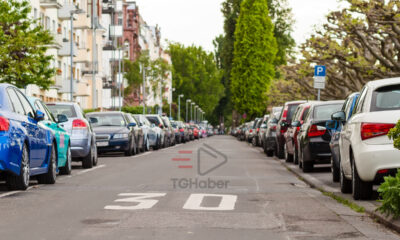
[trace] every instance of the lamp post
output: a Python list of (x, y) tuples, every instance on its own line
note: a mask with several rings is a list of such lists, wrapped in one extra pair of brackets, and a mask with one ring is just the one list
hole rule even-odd
[(172, 118), (172, 109), (171, 111), (172, 105), (173, 93), (175, 90), (175, 88), (172, 88), (171, 91), (171, 97), (169, 107), (169, 117)]
[(197, 117), (198, 105), (195, 105), (194, 108), (194, 119), (193, 119), (196, 124), (197, 121)]
[(191, 99), (187, 99), (186, 102), (186, 120), (185, 118), (186, 122), (188, 122), (188, 103), (192, 102), (191, 101)]
[(180, 98), (185, 96), (182, 94), (181, 93), (178, 97), (178, 115), (177, 118), (179, 122), (180, 120)]
[(81, 9), (77, 9), (75, 10), (71, 10), (70, 13), (70, 29), (71, 27), (70, 34), (70, 62), (71, 68), (70, 75), (71, 73), (70, 80), (70, 91), (71, 97), (70, 95), (70, 100), (72, 103), (74, 99), (73, 96), (73, 57), (74, 53), (73, 48), (73, 15), (76, 14), (84, 13), (85, 12)]
[(193, 119), (193, 107), (195, 104), (195, 102), (192, 102), (191, 105), (190, 117), (190, 121), (194, 120)]

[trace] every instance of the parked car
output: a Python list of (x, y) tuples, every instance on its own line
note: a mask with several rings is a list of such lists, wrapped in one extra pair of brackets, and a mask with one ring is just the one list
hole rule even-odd
[(263, 147), (263, 145), (264, 135), (267, 130), (267, 124), (270, 116), (269, 115), (265, 115), (259, 126), (259, 129), (257, 135), (257, 146)]
[(254, 134), (252, 140), (252, 145), (255, 146), (260, 146), (261, 136), (260, 138), (261, 125), (263, 124), (264, 118), (265, 117), (261, 118), (256, 119), (255, 127), (254, 132)]
[(144, 115), (139, 114), (135, 114), (133, 115), (139, 124), (139, 127), (143, 130), (145, 138), (146, 138), (146, 151), (150, 150), (150, 146), (154, 149), (158, 149), (160, 145), (159, 144), (160, 135), (161, 129), (152, 125)]
[(305, 102), (307, 103), (300, 104), (297, 108), (294, 114), (292, 121), (292, 123), (288, 128), (284, 135), (285, 140), (284, 147), (284, 157), (286, 162), (292, 162), (292, 161), (296, 164), (298, 164), (298, 147), (297, 136), (299, 132), (300, 128), (303, 123), (305, 118), (307, 115), (309, 110), (312, 103), (313, 102)]
[(140, 152), (144, 152), (146, 148), (146, 140), (145, 138), (143, 129), (139, 126), (139, 124), (132, 114), (128, 113), (125, 113), (126, 118), (128, 121), (128, 125), (129, 123), (133, 123), (136, 125), (133, 127), (133, 131), (135, 136), (135, 143), (137, 144), (136, 151), (137, 155)]
[[(314, 102), (310, 104), (309, 112), (304, 120), (304, 122), (301, 126), (297, 138), (299, 146), (299, 165), (303, 170), (303, 172), (309, 172), (313, 170), (315, 164), (324, 163), (330, 163), (331, 153), (329, 145), (331, 138), (331, 132), (326, 130), (326, 122), (330, 120), (331, 114), (340, 110), (345, 100), (341, 100), (337, 101)], [(294, 128), (300, 126), (300, 124), (294, 124)]]
[(61, 174), (65, 174), (67, 175), (71, 174), (72, 166), (72, 159), (71, 152), (70, 137), (66, 130), (62, 126), (62, 124), (68, 121), (67, 116), (63, 115), (58, 115), (57, 119), (52, 115), (50, 111), (47, 107), (40, 99), (33, 97), (28, 97), (28, 99), (35, 110), (40, 110), (44, 115), (44, 119), (38, 123), (44, 128), (49, 128), (54, 134), (57, 146), (57, 166), (59, 169)]
[[(393, 141), (386, 136), (389, 130), (394, 127), (399, 119), (400, 113), (400, 78), (393, 78), (368, 82), (362, 90), (359, 98), (353, 111), (353, 115), (343, 126), (341, 133), (339, 142), (340, 146), (340, 164), (341, 170), (340, 179), (342, 192), (352, 192), (354, 199), (369, 199), (372, 195), (372, 189), (374, 181), (381, 181), (382, 177), (391, 174), (395, 174), (400, 166), (400, 151), (394, 148)], [(345, 112), (341, 111), (332, 115), (332, 120), (343, 122), (347, 121)]]
[(54, 134), (50, 129), (40, 122), (44, 120), (45, 115), (42, 111), (34, 109), (24, 94), (17, 88), (9, 84), (0, 84), (0, 142), (2, 146), (0, 149), (0, 173), (5, 174), (6, 179), (6, 183), (9, 189), (16, 190), (26, 190), (29, 185), (30, 178), (36, 176), (39, 183), (53, 184), (56, 182), (57, 166), (57, 143)]
[[(346, 122), (339, 122), (331, 120), (331, 121), (327, 122), (327, 129), (331, 131), (332, 135), (330, 143), (330, 147), (332, 155), (331, 158), (331, 168), (332, 178), (333, 182), (339, 182), (340, 178), (340, 151), (339, 142), (342, 126)], [(346, 121), (348, 121), (352, 115), (353, 110), (359, 95), (358, 91), (357, 93), (354, 93), (347, 97), (342, 107), (342, 111), (346, 113)]]
[(265, 132), (263, 136), (263, 149), (267, 156), (272, 157), (274, 153), (276, 150), (276, 132), (277, 126), (281, 112), (276, 111), (271, 113), (267, 122), (267, 127)]
[(134, 128), (136, 125), (134, 122), (130, 123), (125, 113), (121, 112), (95, 112), (91, 113), (88, 113), (87, 116), (91, 123), (96, 134), (96, 141), (97, 149), (99, 153), (113, 152), (124, 152), (126, 156), (130, 156), (136, 154), (137, 143), (135, 141), (135, 137)]
[(186, 123), (186, 127), (188, 130), (188, 134), (189, 138), (188, 141), (194, 140), (194, 133), (193, 128), (190, 124)]
[(83, 112), (77, 103), (59, 102), (54, 103), (48, 103), (46, 104), (50, 110), (53, 116), (57, 116), (61, 114), (67, 116), (68, 121), (62, 124), (62, 127), (67, 131), (70, 136), (71, 148), (72, 161), (77, 161), (82, 163), (83, 168), (91, 168), (97, 165), (98, 159), (97, 155), (96, 138), (91, 125), (85, 117)]
[(293, 101), (291, 102), (286, 102), (281, 113), (277, 126), (276, 133), (276, 151), (275, 153), (278, 158), (283, 159), (284, 157), (284, 148), (285, 140), (284, 135), (288, 128), (291, 124), (296, 108), (301, 104), (307, 102), (305, 101)]
[(246, 127), (245, 136), (245, 140), (250, 143), (251, 141), (251, 140), (253, 133), (253, 129), (254, 121), (250, 121), (250, 122), (245, 123)]
[(167, 141), (165, 145), (166, 145), (165, 147), (171, 146), (175, 145), (175, 136), (174, 129), (173, 129), (170, 121), (168, 117), (164, 116), (162, 117), (164, 128), (166, 129), (167, 137)]
[[(158, 132), (158, 137), (159, 137), (156, 149), (161, 149), (159, 148), (165, 147), (165, 144), (167, 136), (167, 129), (164, 128), (163, 122), (161, 118), (158, 114), (149, 114), (144, 116), (146, 116), (146, 117), (150, 122), (151, 123), (155, 125), (152, 125), (153, 129)], [(156, 127), (158, 128), (160, 129), (156, 129)]]

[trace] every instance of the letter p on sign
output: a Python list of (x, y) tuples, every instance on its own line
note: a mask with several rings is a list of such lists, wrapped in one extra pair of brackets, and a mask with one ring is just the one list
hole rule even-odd
[(325, 77), (326, 75), (326, 66), (318, 65), (316, 66), (315, 67), (314, 76), (319, 77)]

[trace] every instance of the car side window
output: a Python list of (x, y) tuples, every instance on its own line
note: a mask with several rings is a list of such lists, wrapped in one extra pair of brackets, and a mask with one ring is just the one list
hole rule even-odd
[(34, 118), (35, 114), (35, 112), (33, 108), (29, 102), (23, 94), (17, 90), (15, 90), (20, 100), (25, 111), (25, 115), (29, 117)]
[(365, 99), (368, 91), (367, 87), (364, 87), (356, 104), (355, 108), (353, 109), (353, 113), (352, 115), (359, 113), (363, 112), (362, 111), (363, 106), (364, 102)]
[(7, 88), (7, 92), (9, 97), (9, 99), (14, 109), (14, 112), (21, 115), (25, 115), (25, 112), (21, 102), (20, 101), (13, 88)]

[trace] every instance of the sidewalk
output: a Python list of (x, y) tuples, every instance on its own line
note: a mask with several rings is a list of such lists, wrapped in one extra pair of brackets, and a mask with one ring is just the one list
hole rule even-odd
[(331, 178), (330, 167), (329, 165), (316, 165), (313, 172), (309, 173), (303, 173), (301, 169), (296, 165), (292, 163), (286, 163), (285, 160), (281, 160), (275, 157), (274, 156), (274, 160), (278, 161), (290, 171), (296, 175), (305, 182), (311, 187), (319, 190), (325, 192), (330, 193), (336, 196), (344, 199), (361, 207), (363, 207), (368, 215), (384, 225), (400, 233), (400, 219), (394, 220), (390, 217), (386, 217), (376, 210), (380, 205), (380, 201), (379, 203), (376, 199), (378, 198), (378, 193), (376, 192), (377, 186), (374, 186), (374, 200), (366, 201), (357, 201), (353, 199), (351, 194), (344, 194), (340, 192), (340, 183), (334, 183)]

